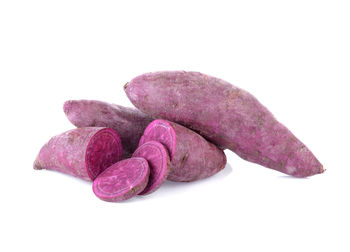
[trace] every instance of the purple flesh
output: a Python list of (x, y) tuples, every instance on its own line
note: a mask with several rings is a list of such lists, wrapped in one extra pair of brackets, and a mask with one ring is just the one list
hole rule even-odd
[(105, 169), (122, 158), (122, 146), (121, 141), (118, 135), (113, 129), (98, 127), (87, 127), (83, 128), (75, 129), (65, 132), (50, 139), (41, 149), (34, 163), (34, 169), (42, 169), (53, 170), (68, 174), (91, 182), (99, 174)]
[(88, 145), (86, 153), (86, 158), (87, 170), (89, 177), (93, 180), (103, 171), (108, 167), (113, 164), (122, 159), (122, 146), (121, 141), (119, 137), (116, 132), (112, 129), (107, 128), (107, 129), (99, 131), (92, 137)]
[(141, 157), (147, 160), (150, 167), (150, 175), (148, 183), (146, 187), (140, 194), (143, 195), (149, 194), (153, 192), (159, 188), (165, 181), (169, 173), (170, 169), (170, 164), (169, 155), (167, 149), (161, 143), (154, 141), (150, 141), (145, 143), (135, 150), (133, 157)]
[(93, 191), (97, 197), (105, 201), (118, 202), (126, 200), (138, 194), (144, 190), (147, 185), (149, 177), (149, 167), (147, 161), (143, 158), (136, 157), (138, 158), (132, 158), (126, 159), (116, 163), (109, 167), (96, 178), (93, 183)]

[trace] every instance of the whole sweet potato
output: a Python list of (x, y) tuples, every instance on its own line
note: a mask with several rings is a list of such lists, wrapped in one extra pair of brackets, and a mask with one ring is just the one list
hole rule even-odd
[(166, 146), (170, 155), (171, 167), (167, 179), (172, 181), (187, 182), (205, 178), (213, 175), (223, 169), (226, 164), (226, 157), (224, 152), (195, 132), (178, 124), (164, 120), (156, 120), (147, 126), (147, 127), (142, 137), (141, 137), (139, 145), (141, 146), (150, 141), (157, 141)]
[(122, 141), (124, 151), (123, 158), (130, 157), (137, 147), (139, 140), (142, 135), (145, 128), (152, 120), (152, 119), (143, 113), (136, 109), (94, 100), (71, 100), (64, 103), (64, 111), (69, 121), (77, 127), (108, 127), (117, 131)]
[(92, 127), (74, 129), (66, 132), (65, 132), (50, 139), (41, 149), (34, 163), (34, 169), (44, 169), (53, 170), (75, 176), (85, 180), (91, 181), (105, 169), (122, 158), (122, 146), (121, 141), (117, 133), (112, 128)]
[(285, 126), (278, 122), (270, 112), (251, 94), (220, 79), (196, 72), (172, 71), (168, 72), (158, 72), (145, 74), (135, 78), (124, 86), (126, 94), (134, 105), (143, 112), (154, 118), (162, 118), (182, 124), (196, 131), (220, 147), (230, 149), (244, 159), (297, 177), (304, 177), (324, 172), (323, 167), (310, 150), (289, 131)]

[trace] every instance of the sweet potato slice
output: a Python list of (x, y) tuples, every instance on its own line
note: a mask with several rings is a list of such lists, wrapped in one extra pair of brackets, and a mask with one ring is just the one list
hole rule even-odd
[(118, 202), (126, 200), (138, 194), (144, 190), (148, 182), (149, 176), (149, 167), (147, 161), (143, 158), (136, 157), (134, 158), (129, 158), (116, 163), (108, 168), (103, 172), (94, 180), (93, 185), (93, 191), (97, 197), (105, 201)]
[(143, 144), (139, 147), (136, 150), (133, 154), (133, 157), (142, 157), (147, 160), (150, 167), (150, 175), (149, 179), (148, 184), (144, 190), (140, 194), (142, 195), (149, 194), (153, 192), (159, 188), (165, 181), (170, 171), (170, 160), (168, 152), (165, 146), (160, 143), (156, 141), (150, 141)]

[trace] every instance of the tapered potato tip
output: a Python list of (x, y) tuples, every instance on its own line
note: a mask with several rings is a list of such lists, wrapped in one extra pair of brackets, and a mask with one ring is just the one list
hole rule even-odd
[(319, 174), (321, 174), (325, 172), (326, 170), (321, 164), (319, 171), (320, 171)]
[(37, 157), (33, 164), (33, 169), (38, 170), (39, 170), (43, 169), (39, 161), (39, 157)]

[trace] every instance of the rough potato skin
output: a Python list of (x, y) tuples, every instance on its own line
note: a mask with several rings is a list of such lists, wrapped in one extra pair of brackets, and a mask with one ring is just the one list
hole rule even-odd
[(124, 152), (123, 157), (125, 158), (130, 157), (137, 147), (139, 140), (142, 135), (145, 128), (153, 119), (138, 110), (133, 108), (130, 108), (95, 100), (71, 100), (65, 102), (63, 107), (66, 115), (70, 122), (77, 127), (108, 127), (114, 129), (119, 135), (122, 141)]
[[(224, 168), (227, 160), (224, 152), (195, 132), (181, 125), (165, 120), (155, 120), (147, 127), (144, 134), (140, 140), (140, 146), (149, 141), (158, 141), (166, 146), (170, 154), (171, 162), (171, 168), (167, 178), (169, 180), (179, 182), (189, 182), (209, 177), (215, 174)], [(152, 131), (161, 131), (157, 137), (152, 136)], [(170, 140), (168, 137), (171, 135)]]
[(112, 128), (94, 127), (87, 127), (70, 130), (59, 135), (52, 137), (41, 149), (34, 163), (34, 169), (42, 169), (53, 170), (67, 174), (89, 181), (94, 180), (96, 176), (108, 167), (122, 158), (122, 146), (121, 141), (117, 133)]
[(244, 159), (296, 177), (304, 177), (321, 173), (325, 170), (320, 163), (307, 147), (292, 134), (285, 126), (278, 122), (270, 112), (251, 94), (223, 80), (196, 72), (174, 71), (164, 71), (144, 74), (135, 78), (124, 86), (125, 92), (133, 104), (143, 112), (154, 118), (162, 118), (179, 123), (196, 131), (220, 147), (230, 149)]

